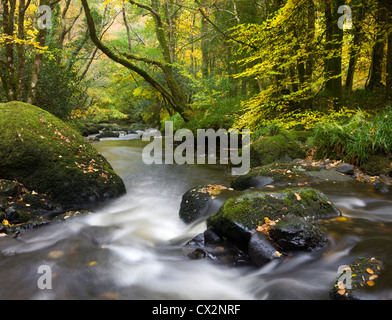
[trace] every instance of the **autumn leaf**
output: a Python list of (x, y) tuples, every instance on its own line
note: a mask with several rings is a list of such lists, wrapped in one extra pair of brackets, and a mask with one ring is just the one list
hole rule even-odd
[(372, 270), (373, 269), (368, 268), (366, 269), (367, 273), (372, 274), (375, 272)]
[(301, 196), (297, 193), (294, 193), (294, 194), (296, 197), (299, 202), (301, 200)]
[(374, 282), (369, 280), (368, 282), (367, 280), (367, 285), (369, 286), (373, 286), (376, 284)]
[(346, 291), (345, 289), (342, 289), (338, 291), (339, 296), (340, 295), (344, 295)]

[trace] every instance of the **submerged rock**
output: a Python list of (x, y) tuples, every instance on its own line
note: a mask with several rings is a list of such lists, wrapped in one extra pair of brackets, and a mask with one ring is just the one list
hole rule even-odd
[(11, 180), (15, 179), (28, 189), (44, 195), (65, 209), (80, 209), (104, 200), (122, 195), (126, 191), (122, 179), (118, 176), (105, 158), (76, 131), (62, 121), (46, 111), (34, 106), (19, 102), (12, 102), (0, 105), (0, 159), (0, 170), (1, 178)]

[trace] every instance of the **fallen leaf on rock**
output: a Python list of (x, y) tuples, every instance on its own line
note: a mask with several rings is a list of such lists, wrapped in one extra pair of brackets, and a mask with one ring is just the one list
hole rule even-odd
[(372, 274), (375, 272), (372, 270), (373, 269), (368, 268), (366, 269), (367, 273)]
[(372, 281), (367, 281), (367, 285), (369, 286), (373, 286), (376, 284)]
[(338, 294), (343, 295), (345, 294), (346, 290), (344, 289), (342, 289), (338, 291)]

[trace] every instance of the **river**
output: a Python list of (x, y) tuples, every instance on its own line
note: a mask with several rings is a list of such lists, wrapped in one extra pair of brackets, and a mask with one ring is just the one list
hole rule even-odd
[[(245, 267), (232, 268), (214, 264), (206, 260), (190, 260), (181, 248), (185, 242), (205, 230), (205, 221), (186, 226), (180, 219), (178, 213), (182, 196), (189, 188), (205, 184), (228, 184), (231, 178), (226, 167), (217, 165), (144, 165), (141, 155), (145, 143), (131, 135), (119, 139), (107, 139), (95, 144), (97, 150), (105, 156), (126, 184), (128, 194), (97, 207), (90, 213), (32, 230), (23, 230), (18, 238), (6, 237), (0, 238), (0, 299), (190, 299), (243, 300), (266, 299), (329, 299), (329, 292), (335, 282), (339, 266), (351, 263), (356, 257), (365, 256), (380, 258), (386, 264), (386, 270), (374, 288), (369, 288), (366, 299), (392, 299), (392, 198), (390, 194), (382, 195), (374, 193), (371, 186), (359, 183), (355, 186), (326, 184), (318, 186), (337, 206), (348, 220), (342, 221), (333, 220), (323, 223), (329, 234), (329, 244), (323, 252), (298, 254), (280, 264), (274, 261), (260, 269)], [(39, 289), (38, 282), (41, 276), (38, 270), (41, 265), (49, 266), (52, 273), (51, 289)]]

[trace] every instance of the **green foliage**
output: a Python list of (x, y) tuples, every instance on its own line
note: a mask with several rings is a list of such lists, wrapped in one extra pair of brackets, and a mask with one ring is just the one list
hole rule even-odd
[(251, 167), (256, 167), (269, 164), (273, 162), (285, 160), (289, 158), (293, 159), (297, 158), (301, 158), (305, 157), (306, 153), (294, 138), (288, 134), (282, 134), (266, 137), (261, 138), (251, 144), (250, 157), (250, 161)]
[[(169, 121), (173, 122), (173, 128), (174, 132), (185, 127), (185, 123), (183, 119), (179, 113), (175, 113), (174, 115), (165, 120), (165, 121)], [(165, 130), (165, 125), (164, 121), (161, 125), (161, 129), (160, 127), (161, 132), (164, 132)]]
[(329, 123), (320, 123), (315, 126), (313, 139), (317, 147), (316, 158), (322, 158), (341, 159), (359, 165), (365, 162), (370, 156), (380, 154), (388, 155), (391, 151), (392, 145), (392, 110), (389, 108), (370, 118), (366, 117), (363, 112), (359, 112), (346, 123), (331, 122)]
[(43, 68), (41, 74), (37, 94), (37, 100), (36, 104), (41, 108), (48, 111), (59, 118), (64, 120), (70, 116), (72, 111), (82, 106), (84, 101), (86, 100), (86, 94), (76, 73), (71, 70), (69, 70), (62, 66), (57, 64), (55, 59), (46, 59), (43, 64)]

